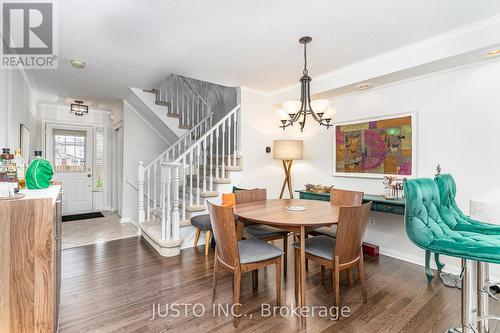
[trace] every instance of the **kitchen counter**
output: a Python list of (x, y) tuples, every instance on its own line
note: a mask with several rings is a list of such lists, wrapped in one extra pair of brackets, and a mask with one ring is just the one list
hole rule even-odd
[(21, 200), (36, 199), (51, 198), (54, 205), (56, 201), (60, 191), (61, 191), (61, 185), (51, 185), (51, 186), (45, 189), (34, 189), (36, 190), (24, 189), (18, 191), (26, 196)]

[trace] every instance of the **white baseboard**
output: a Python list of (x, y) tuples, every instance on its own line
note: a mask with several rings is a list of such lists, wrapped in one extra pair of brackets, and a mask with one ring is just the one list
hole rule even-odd
[[(425, 254), (422, 252), (422, 256), (418, 256), (405, 253), (392, 249), (379, 248), (379, 253), (386, 256), (397, 259), (424, 267), (425, 267)], [(446, 263), (443, 272), (459, 275), (461, 271), (461, 267), (452, 264)], [(496, 274), (491, 269), (494, 264), (490, 264), (490, 281), (495, 282), (500, 280), (500, 275)], [(431, 269), (437, 270), (433, 259), (431, 262)], [(424, 270), (421, 274), (425, 274)]]

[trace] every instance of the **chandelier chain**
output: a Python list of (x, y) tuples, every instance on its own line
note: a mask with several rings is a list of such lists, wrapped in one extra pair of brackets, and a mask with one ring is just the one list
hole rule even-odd
[(308, 75), (307, 64), (307, 43), (304, 43), (304, 66), (303, 75)]

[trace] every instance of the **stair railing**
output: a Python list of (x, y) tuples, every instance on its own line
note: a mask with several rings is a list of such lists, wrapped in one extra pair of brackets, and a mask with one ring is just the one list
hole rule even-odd
[[(218, 183), (228, 183), (225, 165), (237, 166), (239, 151), (239, 142), (238, 138), (240, 125), (240, 105), (238, 105), (221, 119), (172, 162), (160, 162), (162, 172), (161, 185), (161, 198), (160, 202), (161, 212), (161, 218), (162, 240), (169, 241), (179, 239), (180, 227), (180, 221), (186, 223), (188, 212), (201, 211), (206, 209), (203, 201), (205, 197), (213, 196)], [(141, 216), (141, 202), (139, 198), (139, 216)]]
[(160, 84), (159, 89), (160, 97), (169, 101), (171, 106), (169, 112), (170, 116), (179, 118), (180, 126), (182, 128), (190, 129), (197, 124), (211, 112), (211, 106), (210, 101), (200, 95), (188, 81), (187, 79), (179, 75), (172, 74)]
[[(159, 85), (158, 94), (160, 100), (169, 100), (170, 104), (169, 115), (178, 117), (180, 125), (184, 124), (184, 128), (189, 130), (161, 154), (146, 166), (140, 160), (138, 172), (139, 206), (139, 222), (149, 221), (154, 209), (158, 208), (161, 200), (161, 195), (162, 191), (161, 186), (161, 163), (172, 162), (175, 160), (212, 127), (213, 115), (209, 104), (189, 85), (185, 79), (177, 75), (172, 75)], [(170, 95), (166, 94), (170, 90)], [(184, 100), (184, 104), (179, 102)], [(185, 119), (185, 123), (181, 122)]]

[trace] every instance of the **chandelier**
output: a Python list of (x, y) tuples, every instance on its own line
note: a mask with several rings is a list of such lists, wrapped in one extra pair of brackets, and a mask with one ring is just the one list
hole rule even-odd
[(71, 106), (70, 111), (71, 113), (75, 113), (76, 116), (83, 116), (84, 114), (88, 114), (88, 106), (83, 104), (83, 101), (75, 100), (75, 103), (72, 103)]
[(300, 79), (301, 87), (301, 92), (300, 101), (294, 100), (282, 102), (282, 109), (278, 110), (278, 116), (280, 117), (282, 125), (279, 127), (284, 129), (289, 126), (293, 126), (297, 121), (302, 132), (306, 122), (307, 118), (309, 115), (321, 125), (328, 127), (332, 126), (332, 119), (336, 112), (334, 107), (330, 106), (330, 101), (326, 99), (320, 99), (311, 101), (310, 92), (310, 86), (311, 78), (308, 74), (307, 63), (307, 44), (311, 42), (312, 38), (308, 36), (304, 36), (299, 39), (299, 43), (304, 44), (304, 65), (303, 74)]

